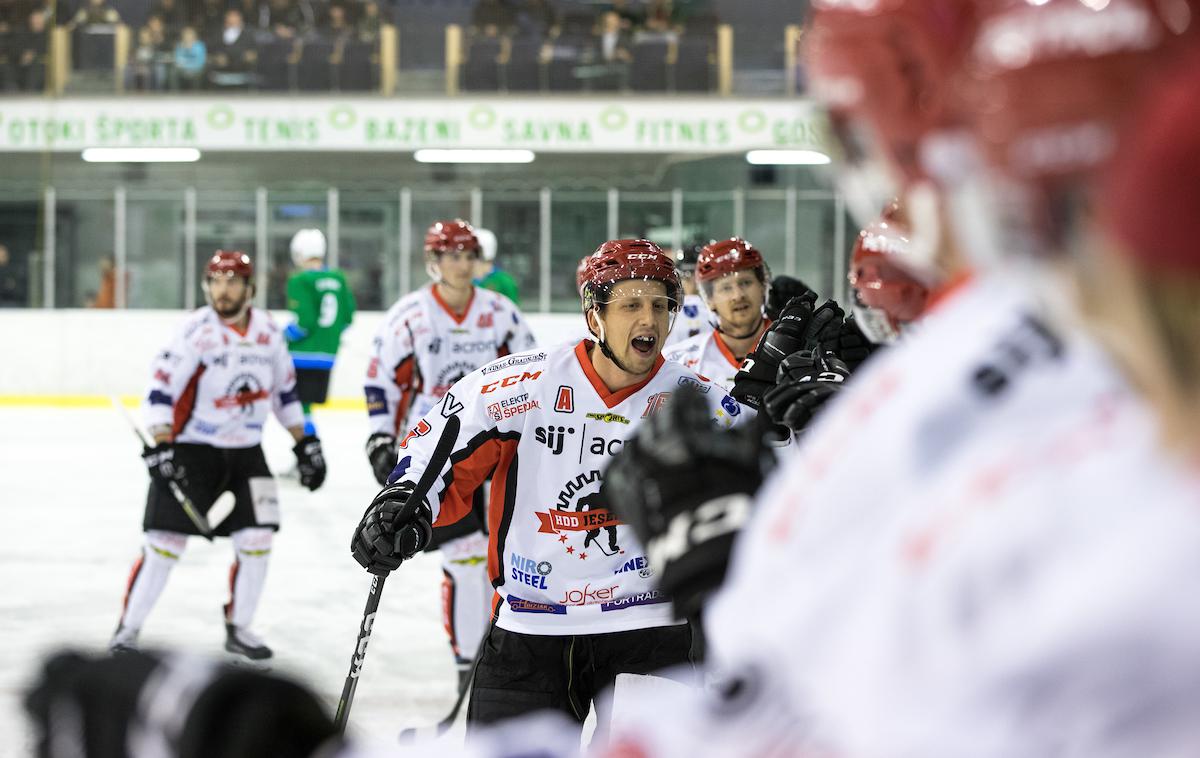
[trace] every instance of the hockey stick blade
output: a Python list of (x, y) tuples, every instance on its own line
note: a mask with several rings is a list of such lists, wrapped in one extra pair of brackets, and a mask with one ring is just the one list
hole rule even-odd
[[(475, 667), (478, 663), (486, 640), (480, 643), (470, 675), (459, 689), (456, 700), (448, 714), (434, 726), (434, 737), (442, 737), (454, 724), (471, 688), (473, 681)], [(413, 727), (400, 730), (398, 741), (403, 744), (415, 742), (418, 733), (421, 728), (417, 727)]]
[[(212, 528), (206, 516), (198, 510), (176, 482), (169, 482), (169, 488), (173, 496), (188, 518), (198, 530), (201, 536), (211, 543), (213, 540)], [(149, 440), (119, 399), (115, 395), (110, 397), (110, 401), (117, 409), (124, 418), (134, 433), (146, 448), (152, 447)]]
[[(348, 718), (365, 658), (365, 653), (372, 631), (386, 577), (374, 575), (347, 675), (335, 715), (335, 725), (340, 733), (344, 733), (348, 722)], [(455, 414), (448, 418), (425, 470), (410, 494), (411, 498), (424, 499), (449, 458), (459, 431), (460, 419)]]

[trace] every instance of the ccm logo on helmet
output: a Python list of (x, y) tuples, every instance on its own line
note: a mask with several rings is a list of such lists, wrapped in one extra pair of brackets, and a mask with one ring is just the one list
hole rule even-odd
[(510, 387), (522, 381), (529, 380), (531, 381), (539, 378), (542, 372), (536, 371), (534, 372), (523, 372), (520, 374), (512, 374), (497, 381), (484, 384), (481, 389), (481, 394), (488, 394), (493, 392), (502, 387)]

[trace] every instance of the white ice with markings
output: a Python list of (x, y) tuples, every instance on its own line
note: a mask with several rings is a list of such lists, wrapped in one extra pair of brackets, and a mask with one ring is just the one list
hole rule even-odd
[[(0, 727), (0, 758), (30, 756), (33, 737), (21, 705), (24, 687), (46, 654), (65, 646), (103, 651), (117, 621), (129, 572), (142, 544), (141, 522), (148, 481), (138, 443), (115, 408), (2, 407), (0, 411), (0, 509), (5, 529), (0, 565)], [(316, 419), (331, 473), (321, 489), (311, 494), (294, 480), (281, 479), (282, 528), (274, 544), (266, 588), (253, 628), (274, 650), (273, 670), (300, 678), (316, 690), (333, 713), (344, 682), (371, 579), (348, 554), (352, 531), (377, 488), (363, 450), (367, 426), (361, 412), (318, 412)], [(350, 719), (351, 733), (372, 742), (391, 745), (403, 727), (433, 724), (447, 712), (455, 699), (455, 672), (440, 613), (441, 568), (437, 554), (418, 556), (388, 578)], [(227, 600), (232, 548), (227, 538), (210, 544), (194, 536), (142, 632), (142, 647), (168, 647), (225, 658), (222, 606)], [(276, 473), (292, 467), (291, 438), (272, 420), (264, 443), (269, 464)]]

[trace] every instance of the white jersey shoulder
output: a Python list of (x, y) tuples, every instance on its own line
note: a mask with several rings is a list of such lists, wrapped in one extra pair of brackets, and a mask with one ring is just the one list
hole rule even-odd
[(664, 350), (664, 357), (679, 363), (701, 375), (710, 379), (727, 390), (731, 389), (740, 364), (721, 340), (718, 332), (714, 330), (706, 334), (700, 334)]
[(699, 294), (694, 295), (686, 295), (676, 318), (673, 328), (666, 341), (666, 346), (671, 346), (696, 336), (710, 333), (713, 329), (712, 323), (714, 318)]

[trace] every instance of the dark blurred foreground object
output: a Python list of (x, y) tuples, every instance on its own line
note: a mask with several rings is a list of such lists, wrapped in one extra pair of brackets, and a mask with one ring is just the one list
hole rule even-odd
[(306, 758), (322, 748), (332, 754), (342, 742), (330, 716), (310, 691), (295, 682), (267, 673), (221, 664), (192, 655), (131, 653), (117, 656), (94, 656), (67, 650), (49, 657), (26, 694), (25, 706), (34, 723), (38, 758), (131, 758), (135, 755), (154, 755), (163, 758)]
[(675, 391), (665, 406), (639, 428), (605, 471), (601, 494), (623, 521), (629, 523), (646, 549), (647, 560), (657, 573), (660, 590), (671, 598), (678, 618), (698, 616), (709, 596), (723, 583), (734, 539), (749, 516), (752, 498), (775, 463), (773, 453), (764, 445), (760, 429), (751, 422), (726, 431), (713, 427), (702, 395), (688, 384)]

